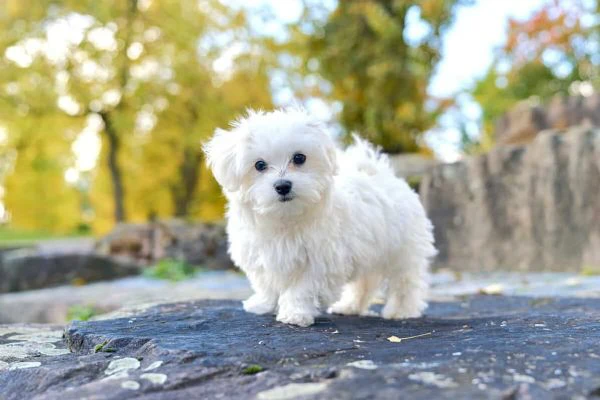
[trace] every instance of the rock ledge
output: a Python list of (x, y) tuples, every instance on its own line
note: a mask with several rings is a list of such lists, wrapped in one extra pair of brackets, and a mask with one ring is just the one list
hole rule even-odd
[[(8, 325), (0, 330), (0, 398), (8, 400), (26, 398), (67, 400), (80, 398), (117, 399), (133, 396), (146, 399), (231, 398), (235, 399), (354, 398), (396, 399), (400, 396), (418, 399), (445, 398), (517, 398), (524, 396), (539, 398), (588, 396), (600, 390), (600, 299), (537, 299), (497, 296), (472, 296), (457, 302), (433, 303), (424, 318), (404, 321), (388, 321), (378, 318), (322, 316), (312, 328), (298, 328), (277, 323), (272, 316), (255, 316), (244, 313), (237, 301), (201, 301), (155, 306), (134, 316), (87, 322), (75, 322), (65, 330), (65, 342), (72, 353), (52, 355), (33, 352), (24, 354), (13, 351), (24, 336), (13, 335)], [(14, 364), (33, 361), (28, 368), (13, 368)]]

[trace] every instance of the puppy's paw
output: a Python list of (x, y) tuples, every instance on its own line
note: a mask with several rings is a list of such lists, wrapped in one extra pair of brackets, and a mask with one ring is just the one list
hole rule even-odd
[(400, 307), (393, 307), (385, 306), (382, 311), (381, 316), (386, 319), (401, 319), (418, 318), (422, 316), (425, 309), (426, 309), (427, 305), (425, 302), (418, 302), (420, 303), (409, 306), (407, 304)]
[(415, 311), (411, 312), (403, 311), (397, 311), (395, 312), (382, 312), (381, 316), (385, 319), (394, 319), (398, 320), (414, 318), (418, 318), (422, 316), (422, 312)]
[(358, 308), (356, 305), (338, 301), (328, 308), (327, 312), (330, 314), (352, 315), (356, 315), (359, 314)]
[(369, 310), (362, 311), (360, 314), (360, 316), (369, 317), (379, 317), (379, 313), (376, 312), (372, 310), (368, 309)]
[(276, 320), (283, 323), (295, 325), (303, 327), (308, 327), (314, 323), (314, 318), (311, 314), (295, 313), (281, 313), (281, 312), (277, 315)]
[(273, 313), (275, 309), (275, 302), (265, 300), (262, 296), (259, 296), (255, 294), (243, 302), (243, 307), (245, 311), (251, 313), (260, 315), (265, 314)]

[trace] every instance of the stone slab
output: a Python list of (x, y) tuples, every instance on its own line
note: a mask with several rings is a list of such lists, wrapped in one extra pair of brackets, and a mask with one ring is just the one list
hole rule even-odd
[[(0, 351), (0, 360), (7, 364), (0, 374), (0, 399), (118, 399), (132, 397), (147, 399), (225, 398), (230, 399), (372, 399), (543, 398), (584, 398), (600, 393), (600, 299), (538, 298), (475, 295), (458, 301), (433, 303), (423, 318), (400, 321), (388, 321), (373, 317), (348, 317), (323, 315), (312, 328), (300, 328), (277, 323), (272, 316), (257, 316), (244, 313), (239, 302), (210, 300), (153, 306), (135, 315), (89, 322), (75, 322), (66, 329), (65, 342), (73, 353), (54, 355), (38, 354), (16, 359)], [(23, 341), (5, 329), (0, 334), (0, 346)], [(40, 363), (21, 369), (12, 367), (16, 361)]]

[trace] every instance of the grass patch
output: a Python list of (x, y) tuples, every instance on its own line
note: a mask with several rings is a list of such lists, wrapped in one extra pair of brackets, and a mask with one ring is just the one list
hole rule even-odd
[(172, 281), (179, 281), (191, 278), (201, 271), (201, 268), (189, 264), (181, 260), (165, 259), (160, 261), (155, 265), (144, 270), (143, 275), (147, 277)]
[(106, 339), (105, 341), (101, 343), (96, 345), (94, 348), (94, 353), (98, 353), (98, 352), (102, 351), (102, 350), (107, 343), (108, 345), (108, 341)]
[(242, 374), (247, 375), (253, 375), (263, 371), (264, 369), (263, 367), (257, 364), (253, 364), (248, 366), (242, 370)]
[(70, 238), (76, 238), (89, 236), (84, 233), (60, 234), (43, 231), (20, 230), (6, 227), (2, 227), (0, 230), (0, 247), (5, 246), (35, 244), (35, 243), (46, 240)]
[(68, 308), (67, 314), (67, 320), (74, 320), (87, 321), (96, 315), (98, 315), (98, 310), (91, 306), (79, 305), (75, 305)]
[(94, 348), (94, 353), (102, 352), (111, 353), (116, 352), (117, 350), (113, 348), (108, 348), (104, 347), (108, 344), (108, 340), (105, 340), (105, 341), (101, 343), (96, 345)]
[(595, 276), (600, 275), (600, 266), (595, 266), (587, 265), (583, 267), (580, 274), (584, 276)]
[(405, 179), (408, 184), (415, 192), (419, 193), (420, 186), (422, 179), (422, 177), (418, 176), (410, 176), (405, 178)]

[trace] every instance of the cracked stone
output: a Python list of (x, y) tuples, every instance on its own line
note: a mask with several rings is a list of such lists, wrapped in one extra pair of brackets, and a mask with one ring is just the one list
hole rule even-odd
[[(375, 317), (319, 316), (312, 327), (300, 328), (276, 322), (273, 316), (261, 316), (245, 313), (237, 301), (200, 301), (159, 305), (145, 309), (134, 316), (74, 323), (66, 328), (64, 342), (49, 343), (60, 349), (68, 348), (72, 353), (58, 355), (28, 354), (22, 359), (11, 359), (0, 365), (0, 398), (10, 400), (33, 398), (40, 400), (67, 400), (84, 398), (123, 399), (135, 392), (136, 398), (149, 400), (203, 398), (247, 399), (252, 398), (281, 399), (297, 397), (323, 399), (339, 398), (412, 399), (501, 398), (505, 396), (528, 396), (532, 398), (583, 398), (594, 395), (600, 386), (600, 299), (566, 298), (531, 299), (523, 297), (474, 295), (462, 297), (460, 301), (433, 302), (423, 318), (400, 321), (390, 321)], [(0, 345), (19, 343), (9, 338), (34, 331), (17, 333), (3, 325)], [(39, 367), (16, 370), (6, 366), (16, 362), (40, 362)], [(94, 352), (94, 346), (109, 342), (115, 353)], [(242, 373), (248, 365), (259, 365), (263, 371), (253, 375)], [(399, 342), (387, 341), (392, 336), (412, 339)]]

